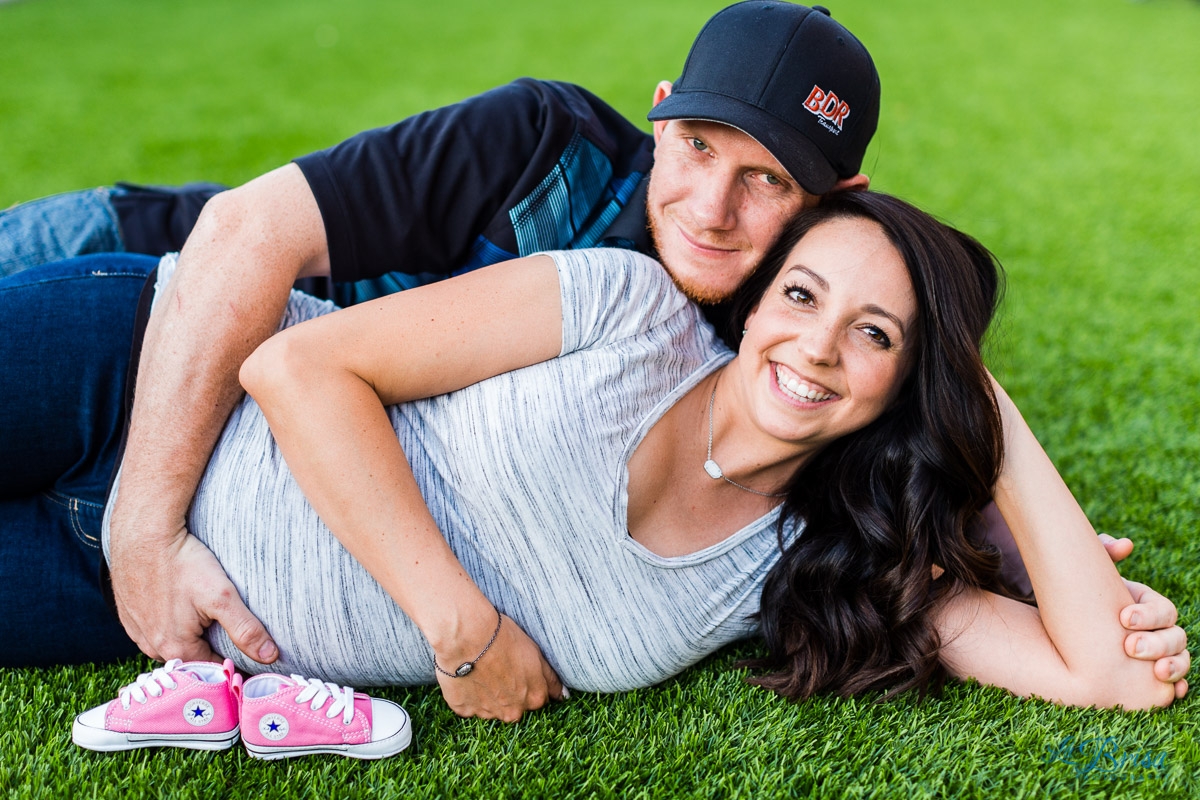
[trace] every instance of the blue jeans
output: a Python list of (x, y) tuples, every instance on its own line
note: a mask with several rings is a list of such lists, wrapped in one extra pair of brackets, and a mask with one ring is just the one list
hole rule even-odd
[(90, 253), (121, 252), (125, 250), (118, 219), (111, 202), (112, 197), (125, 191), (119, 187), (102, 187), (60, 194), (20, 204), (0, 212), (0, 279), (36, 266)]
[(108, 483), (115, 464), (124, 427), (126, 386), (137, 303), (147, 275), (158, 263), (153, 257), (101, 254), (30, 269), (0, 280), (0, 318), (4, 324), (0, 343), (0, 535), (0, 666), (24, 666), (110, 660), (138, 652), (103, 599), (99, 578), (101, 522)]

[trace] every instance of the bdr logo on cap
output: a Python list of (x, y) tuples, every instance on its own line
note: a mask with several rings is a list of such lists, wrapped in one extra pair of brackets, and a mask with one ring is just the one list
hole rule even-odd
[(827, 92), (815, 85), (803, 105), (807, 110), (821, 118), (821, 125), (836, 135), (842, 130), (844, 120), (849, 115), (850, 109), (849, 105), (832, 92)]

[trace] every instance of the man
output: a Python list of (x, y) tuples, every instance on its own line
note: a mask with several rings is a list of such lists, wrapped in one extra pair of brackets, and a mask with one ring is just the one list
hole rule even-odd
[[(237, 370), (254, 348), (274, 332), (290, 287), (299, 279), (333, 279), (332, 294), (342, 304), (545, 249), (600, 245), (628, 247), (655, 254), (689, 296), (713, 309), (751, 272), (786, 220), (830, 191), (866, 188), (869, 179), (857, 171), (877, 121), (879, 83), (872, 61), (860, 43), (824, 11), (771, 0), (749, 0), (718, 13), (700, 32), (677, 83), (660, 83), (654, 94), (654, 137), (642, 133), (588, 92), (573, 86), (524, 79), (454, 106), (422, 114), (298, 160), (209, 201), (183, 247), (178, 269), (145, 333), (119, 497), (113, 507), (109, 548), (113, 589), (124, 628), (143, 651), (156, 658), (211, 656), (201, 636), (208, 623), (219, 621), (242, 651), (267, 664), (278, 655), (266, 629), (248, 612), (215, 559), (186, 529), (186, 510), (229, 411), (240, 395)], [(559, 694), (559, 685), (529, 638), (507, 626), (489, 653), (489, 667), (463, 680), (442, 679), (447, 701), (460, 713), (511, 719)], [(102, 240), (161, 241), (189, 228), (188, 200), (207, 199), (211, 188), (192, 194), (130, 192), (99, 200), (99, 218), (120, 221)], [(1129, 636), (1148, 645), (1144, 658), (1161, 657), (1159, 679), (1177, 681), (1188, 668), (1172, 605), (1151, 592), (1134, 610), (1145, 633)], [(493, 635), (494, 618), (457, 619), (454, 629), (465, 662)], [(0, 225), (16, 229), (14, 212)]]

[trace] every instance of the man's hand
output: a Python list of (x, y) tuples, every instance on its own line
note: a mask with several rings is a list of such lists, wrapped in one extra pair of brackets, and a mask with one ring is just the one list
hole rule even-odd
[[(1186, 633), (1177, 623), (1177, 610), (1171, 601), (1143, 584), (1124, 580), (1133, 598), (1134, 604), (1123, 609), (1120, 616), (1122, 626), (1132, 632), (1125, 638), (1125, 651), (1130, 657), (1148, 661), (1155, 661), (1154, 674), (1160, 681), (1175, 684), (1176, 700), (1185, 697), (1188, 687), (1185, 677), (1190, 668), (1190, 655), (1186, 647)], [(1117, 539), (1103, 532), (1099, 537), (1115, 564), (1132, 554), (1133, 542), (1127, 538)]]
[(129, 547), (114, 520), (110, 542), (112, 557), (111, 579), (121, 621), (129, 635), (145, 654), (158, 661), (173, 659), (219, 661), (203, 637), (205, 629), (214, 621), (219, 622), (238, 648), (256, 661), (270, 663), (278, 658), (278, 651), (263, 625), (247, 608), (216, 558), (199, 540), (182, 529), (163, 546), (154, 547), (156, 540), (135, 541)]
[(1127, 607), (1120, 612), (1122, 625), (1132, 632), (1125, 638), (1125, 649), (1128, 656), (1142, 660), (1155, 661), (1154, 674), (1161, 681), (1175, 684), (1176, 700), (1186, 696), (1188, 685), (1185, 677), (1190, 668), (1190, 654), (1187, 649), (1186, 632), (1176, 624), (1177, 612), (1172, 602), (1145, 585), (1125, 580), (1136, 604)]
[[(499, 632), (493, 644), (479, 660), (474, 670), (465, 677), (454, 678), (438, 673), (437, 679), (447, 703), (455, 713), (461, 716), (517, 722), (526, 711), (542, 708), (550, 699), (565, 700), (569, 695), (533, 640), (510, 618), (503, 616)], [(440, 667), (452, 672), (460, 664), (439, 661)]]

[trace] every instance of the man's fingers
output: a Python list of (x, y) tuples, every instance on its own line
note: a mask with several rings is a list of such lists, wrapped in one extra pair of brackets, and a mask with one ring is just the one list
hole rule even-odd
[(151, 659), (158, 661), (162, 660), (150, 645), (145, 636), (141, 630), (125, 611), (118, 598), (118, 618), (130, 639), (136, 644), (141, 652)]
[(159, 662), (164, 662), (172, 658), (178, 658), (184, 661), (204, 661), (217, 662), (221, 660), (211, 649), (206, 640), (202, 638), (147, 638), (140, 634), (136, 637), (130, 634), (134, 641), (142, 652), (150, 658)]
[(1130, 657), (1145, 661), (1155, 661), (1168, 657), (1179, 657), (1186, 654), (1186, 633), (1180, 626), (1150, 631), (1140, 631), (1129, 634), (1125, 640), (1125, 651)]
[(223, 660), (213, 652), (205, 639), (195, 639), (180, 643), (171, 647), (172, 657), (181, 659), (186, 662), (197, 661), (219, 662)]
[(181, 549), (181, 556), (192, 572), (194, 589), (192, 606), (190, 613), (200, 626), (195, 632), (196, 639), (202, 641), (203, 631), (212, 622), (219, 622), (236, 647), (252, 659), (266, 665), (278, 659), (278, 649), (263, 624), (250, 612), (220, 564), (204, 544), (188, 534)]
[(1126, 585), (1130, 590), (1135, 603), (1121, 610), (1120, 620), (1124, 628), (1131, 631), (1153, 631), (1173, 627), (1177, 621), (1177, 609), (1171, 601), (1149, 587), (1126, 580)]
[(1154, 676), (1163, 682), (1175, 683), (1185, 678), (1190, 669), (1190, 655), (1186, 652), (1159, 659), (1154, 663)]
[(1134, 548), (1133, 542), (1128, 538), (1122, 538), (1118, 539), (1104, 533), (1098, 534), (1100, 540), (1104, 546), (1111, 560), (1115, 563), (1122, 561), (1130, 555)]
[(222, 593), (220, 602), (206, 611), (207, 615), (222, 626), (236, 647), (249, 657), (260, 663), (269, 664), (278, 658), (278, 650), (263, 624), (250, 612), (231, 585)]

